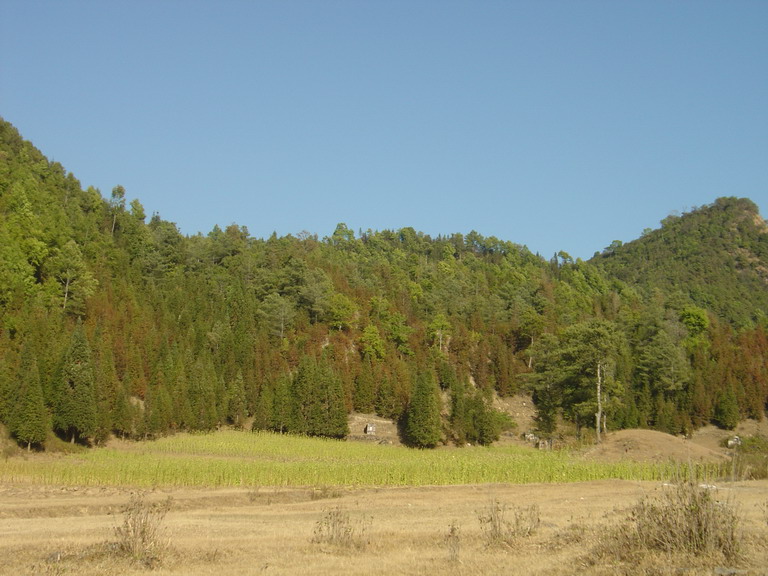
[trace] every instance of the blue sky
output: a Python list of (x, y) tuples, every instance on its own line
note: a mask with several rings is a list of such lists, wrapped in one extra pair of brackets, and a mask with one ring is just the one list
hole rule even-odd
[(216, 225), (240, 224), (256, 237), (310, 232), (325, 237), (342, 221), (355, 231), (411, 227), (431, 235), (476, 232), (523, 244), (547, 257), (560, 250), (585, 259), (617, 240), (630, 241), (671, 213), (710, 203), (720, 196), (745, 196), (756, 202), (765, 218), (768, 207), (768, 1), (627, 1), (283, 0), (279, 1), (113, 0), (0, 0), (0, 114), (47, 155), (106, 196), (119, 183), (147, 209), (177, 223), (184, 234), (207, 233)]

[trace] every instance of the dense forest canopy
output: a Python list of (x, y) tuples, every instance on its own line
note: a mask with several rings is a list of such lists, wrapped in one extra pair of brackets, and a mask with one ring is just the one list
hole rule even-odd
[(561, 429), (647, 427), (679, 434), (711, 422), (729, 428), (745, 417), (762, 418), (768, 401), (768, 228), (749, 199), (725, 198), (681, 216), (672, 216), (631, 244), (615, 243), (586, 263), (561, 252), (547, 260), (516, 244), (472, 232), (432, 238), (413, 229), (355, 232), (342, 224), (326, 239), (308, 233), (257, 239), (235, 223), (203, 235), (183, 236), (175, 225), (155, 214), (148, 218), (139, 200), (126, 202), (126, 191), (118, 184), (107, 197), (82, 185), (58, 163), (50, 162), (9, 124), (0, 120), (0, 420), (21, 445), (40, 446), (51, 432), (69, 441), (98, 444), (113, 434), (139, 439), (185, 430), (209, 430), (225, 424), (343, 439), (349, 412), (373, 413), (399, 421), (405, 443), (427, 448), (445, 442), (491, 444), (511, 422), (494, 408), (493, 398), (524, 392), (534, 395), (539, 434), (554, 435)]

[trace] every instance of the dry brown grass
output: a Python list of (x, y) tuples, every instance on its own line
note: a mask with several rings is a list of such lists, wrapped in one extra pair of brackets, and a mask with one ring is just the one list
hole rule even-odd
[(492, 497), (486, 509), (478, 513), (478, 517), (485, 542), (489, 546), (514, 546), (522, 538), (527, 538), (534, 534), (540, 524), (540, 513), (538, 505), (534, 504), (526, 507), (509, 506)]
[(643, 497), (631, 507), (620, 522), (593, 535), (596, 544), (583, 561), (594, 566), (611, 564), (617, 574), (635, 575), (656, 574), (698, 574), (702, 571), (723, 570), (727, 573), (735, 566), (741, 566), (747, 558), (746, 543), (742, 528), (743, 517), (732, 495), (721, 493), (717, 487), (699, 478), (689, 476), (665, 485), (660, 494)]
[(343, 506), (339, 505), (332, 508), (324, 510), (322, 515), (315, 525), (313, 536), (311, 541), (316, 544), (325, 544), (349, 550), (363, 550), (367, 544), (366, 533), (371, 519), (365, 516), (353, 519), (348, 511)]
[[(717, 502), (733, 499), (736, 508), (744, 511), (742, 561), (738, 563), (685, 552), (667, 552), (651, 549), (623, 553), (615, 532), (628, 522), (633, 508), (644, 500), (657, 505), (675, 489), (657, 482), (600, 481), (581, 484), (543, 484), (528, 486), (504, 484), (449, 487), (358, 489), (337, 488), (333, 500), (318, 498), (311, 489), (262, 488), (256, 493), (251, 489), (157, 491), (146, 494), (146, 501), (160, 502), (172, 495), (174, 503), (161, 524), (173, 546), (162, 551), (150, 572), (155, 576), (189, 575), (212, 576), (295, 575), (336, 576), (400, 574), (412, 576), (440, 573), (449, 576), (556, 576), (585, 575), (610, 576), (713, 575), (716, 569), (740, 569), (745, 576), (765, 576), (768, 559), (768, 519), (764, 506), (768, 500), (768, 482), (762, 481), (726, 485), (711, 493)], [(115, 524), (120, 522), (130, 494), (122, 489), (0, 486), (0, 574), (15, 576), (54, 574), (86, 576), (145, 576), (150, 573), (148, 566), (116, 551)], [(502, 533), (530, 534), (513, 540), (513, 545), (489, 546), (478, 514), (489, 515), (492, 501), (504, 510)], [(515, 511), (532, 510), (537, 506), (539, 522), (535, 530), (514, 531)], [(341, 534), (340, 540), (312, 542), (319, 524), (323, 534)], [(518, 525), (524, 527), (533, 524), (522, 515)], [(364, 519), (364, 531), (355, 531)]]
[(460, 526), (456, 520), (453, 520), (450, 525), (447, 533), (444, 538), (444, 542), (448, 555), (448, 560), (452, 563), (456, 563), (460, 561), (461, 543), (461, 531)]
[(160, 562), (162, 555), (169, 546), (170, 542), (163, 524), (165, 517), (171, 507), (171, 498), (159, 503), (150, 503), (142, 492), (131, 495), (130, 500), (123, 510), (123, 523), (115, 528), (114, 532), (116, 539), (114, 549), (117, 553), (124, 556), (137, 563), (147, 567), (154, 567)]

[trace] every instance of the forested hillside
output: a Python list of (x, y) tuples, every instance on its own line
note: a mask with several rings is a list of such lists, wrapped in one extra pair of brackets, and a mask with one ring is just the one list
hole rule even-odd
[(641, 239), (622, 245), (615, 243), (592, 261), (608, 274), (642, 288), (648, 296), (654, 290), (663, 292), (667, 297), (691, 301), (710, 310), (720, 317), (739, 327), (747, 327), (763, 321), (768, 310), (768, 227), (759, 214), (757, 206), (748, 199), (719, 198), (712, 205), (702, 207), (682, 216), (671, 215), (663, 220), (660, 229), (647, 231)]
[(175, 225), (156, 214), (148, 217), (138, 199), (126, 204), (126, 191), (117, 185), (106, 198), (45, 157), (6, 122), (0, 125), (0, 420), (22, 446), (42, 446), (51, 432), (68, 441), (99, 444), (112, 434), (139, 439), (185, 430), (209, 430), (225, 424), (291, 433), (346, 437), (348, 412), (373, 413), (400, 421), (404, 442), (426, 448), (445, 442), (486, 444), (496, 440), (509, 419), (492, 409), (492, 398), (524, 391), (534, 394), (540, 434), (557, 434), (564, 424), (593, 428), (648, 427), (678, 433), (712, 422), (728, 428), (744, 417), (762, 418), (768, 399), (766, 318), (768, 255), (764, 223), (749, 200), (719, 199), (712, 205), (671, 220), (635, 243), (613, 247), (589, 263), (562, 252), (547, 261), (520, 245), (472, 232), (433, 238), (412, 229), (354, 232), (341, 223), (327, 239), (307, 233), (259, 239), (235, 223), (203, 235), (183, 236)]

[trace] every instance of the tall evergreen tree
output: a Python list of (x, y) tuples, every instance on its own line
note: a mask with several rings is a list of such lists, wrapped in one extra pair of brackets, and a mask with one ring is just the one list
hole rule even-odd
[(64, 358), (60, 377), (56, 391), (56, 397), (54, 406), (53, 421), (54, 428), (73, 443), (77, 440), (82, 440), (94, 434), (97, 425), (96, 412), (96, 401), (94, 389), (94, 377), (90, 348), (82, 326), (79, 321), (72, 335), (70, 346)]
[(237, 427), (242, 427), (246, 414), (246, 406), (245, 385), (242, 371), (238, 370), (234, 378), (228, 382), (227, 391), (227, 420), (233, 425)]
[(435, 377), (430, 371), (422, 370), (417, 374), (413, 392), (405, 417), (405, 439), (407, 444), (420, 448), (434, 448), (439, 444), (442, 438), (441, 415), (439, 389)]
[(19, 386), (15, 409), (12, 414), (10, 422), (10, 430), (13, 436), (20, 442), (26, 444), (28, 451), (33, 444), (42, 444), (45, 440), (48, 428), (47, 413), (45, 406), (39, 372), (36, 360), (27, 353), (23, 355), (22, 364), (17, 379)]
[(739, 421), (739, 408), (736, 396), (732, 386), (728, 386), (720, 395), (715, 406), (714, 413), (714, 418), (717, 425), (722, 428), (731, 430), (735, 428)]

